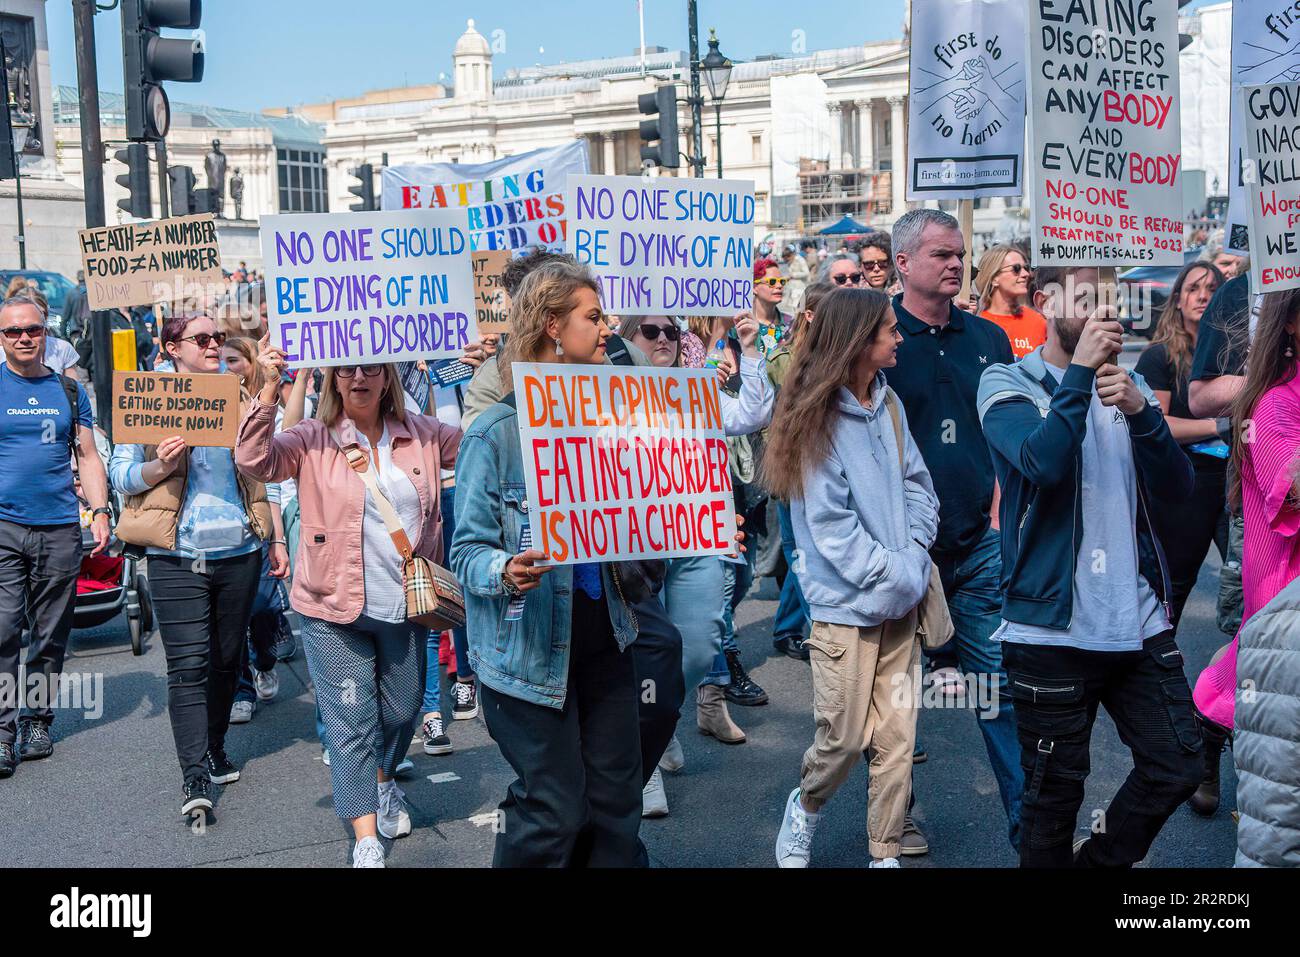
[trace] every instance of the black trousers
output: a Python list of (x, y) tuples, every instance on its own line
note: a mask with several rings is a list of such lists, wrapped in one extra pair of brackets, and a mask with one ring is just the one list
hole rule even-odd
[(632, 867), (646, 863), (638, 837), (641, 811), (642, 765), (638, 733), (637, 680), (632, 654), (620, 652), (613, 634), (604, 600), (592, 601), (575, 588), (570, 662), (565, 706), (558, 710), (524, 701), (483, 686), (481, 692), (487, 729), (517, 776), (499, 807), (502, 815), (494, 852), (493, 867)]
[(1102, 652), (1010, 642), (1003, 643), (1003, 657), (1014, 702), (1026, 784), (1021, 809), (1020, 861), (1022, 867), (1067, 867), (1072, 865), (1072, 845), (1088, 772), (1091, 731), (1099, 704), (1104, 705), (1133, 756), (1133, 769), (1100, 819), (1092, 821), (1092, 834), (1078, 855), (1077, 866), (1128, 867), (1143, 859), (1170, 814), (1193, 793), (1205, 772), (1200, 730), (1194, 718), (1191, 692), (1183, 672), (1183, 659), (1170, 630), (1147, 640), (1139, 652)]
[[(26, 526), (0, 520), (0, 683), (0, 742), (14, 744), (19, 716), (52, 723), (57, 676), (62, 670), (73, 619), (77, 579), (82, 553), (80, 525)], [(18, 687), (22, 632), (30, 628), (31, 638), (26, 661), (26, 688)]]
[(1152, 499), (1152, 520), (1166, 555), (1172, 587), (1170, 602), (1175, 631), (1187, 600), (1195, 586), (1199, 572), (1212, 544), (1217, 546), (1222, 558), (1227, 555), (1228, 517), (1225, 507), (1225, 478), (1222, 470), (1196, 471), (1193, 495), (1189, 500), (1175, 504), (1166, 503), (1157, 498)]
[(206, 750), (224, 748), (251, 612), (261, 570), (261, 552), (257, 551), (219, 561), (156, 555), (147, 557), (147, 573), (160, 633), (167, 659), (169, 712), (177, 754), (185, 780), (203, 775)]
[(638, 690), (640, 743), (642, 759), (642, 785), (648, 781), (674, 734), (685, 698), (685, 685), (682, 667), (682, 638), (658, 597), (652, 597), (633, 606), (639, 627), (637, 639), (630, 649), (634, 661)]

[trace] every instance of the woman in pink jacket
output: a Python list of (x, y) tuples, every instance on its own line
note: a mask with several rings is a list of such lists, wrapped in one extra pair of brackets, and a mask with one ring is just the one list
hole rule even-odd
[(317, 417), (275, 434), (276, 395), (285, 356), (264, 341), (260, 360), (268, 372), (267, 384), (251, 403), (240, 429), (235, 458), (239, 470), (265, 481), (297, 480), (301, 528), (290, 602), (304, 620), (303, 644), (326, 731), (335, 809), (341, 819), (351, 822), (356, 839), (352, 860), (356, 867), (384, 867), (384, 851), (376, 833), (391, 839), (411, 833), (411, 820), (392, 774), (408, 748), (419, 713), (425, 679), (426, 629), (408, 622), (400, 554), (364, 481), (341, 450), (355, 443), (402, 523), (414, 553), (433, 561), (442, 561), (440, 485), (441, 469), (454, 467), (462, 433), (433, 417), (405, 412), (399, 377), (391, 364), (335, 367), (325, 371)]

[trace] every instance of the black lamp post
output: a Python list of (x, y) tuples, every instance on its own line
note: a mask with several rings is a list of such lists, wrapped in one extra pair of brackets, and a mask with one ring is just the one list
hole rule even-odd
[(718, 179), (723, 177), (721, 139), (721, 105), (725, 96), (733, 66), (732, 62), (719, 51), (719, 43), (713, 28), (710, 28), (710, 37), (708, 41), (708, 50), (700, 65), (714, 105), (715, 111), (717, 150), (717, 169)]
[(27, 258), (25, 240), (25, 227), (21, 188), (21, 170), (19, 164), (19, 155), (25, 150), (29, 134), (34, 124), (23, 112), (17, 111), (11, 95), (4, 108), (9, 111), (12, 134), (10, 141), (11, 159), (14, 171), (16, 209), (18, 224), (17, 240), (19, 249), (20, 268), (25, 270), (27, 266)]

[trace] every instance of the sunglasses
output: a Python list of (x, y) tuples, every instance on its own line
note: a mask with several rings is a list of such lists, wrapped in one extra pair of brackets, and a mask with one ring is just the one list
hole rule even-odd
[(45, 333), (45, 329), (43, 325), (37, 324), (32, 325), (17, 327), (7, 327), (2, 330), (5, 337), (12, 341), (19, 340), (25, 335), (33, 339), (41, 338)]
[(855, 285), (860, 283), (863, 277), (862, 272), (853, 272), (853, 273), (834, 275), (832, 278), (837, 285), (843, 285), (850, 283)]
[(888, 260), (864, 260), (862, 264), (862, 268), (867, 271), (886, 271), (888, 268)]
[(638, 331), (647, 339), (653, 342), (658, 340), (661, 334), (670, 342), (675, 342), (679, 340), (680, 336), (680, 330), (675, 326), (660, 326), (649, 324), (644, 324), (640, 326)]
[(1029, 267), (1023, 264), (1018, 263), (1006, 266), (1005, 266), (998, 272), (1011, 271), (1017, 276), (1021, 275), (1022, 272), (1026, 273), (1030, 272)]
[(764, 284), (773, 287), (783, 287), (787, 284), (789, 280), (783, 277), (769, 277), (755, 280), (755, 284)]
[(358, 370), (367, 378), (377, 377), (383, 373), (384, 369), (383, 365), (365, 365), (361, 366), (342, 366), (336, 368), (336, 375), (340, 378), (347, 379), (351, 379), (355, 377)]
[(213, 342), (219, 347), (223, 346), (227, 337), (222, 331), (214, 334), (202, 333), (180, 339), (179, 341), (192, 341), (200, 349), (206, 350)]

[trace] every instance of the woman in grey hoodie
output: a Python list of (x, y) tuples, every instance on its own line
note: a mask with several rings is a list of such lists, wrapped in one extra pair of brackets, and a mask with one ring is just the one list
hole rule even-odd
[(795, 536), (804, 563), (798, 574), (814, 620), (809, 641), (814, 685), (815, 741), (803, 757), (800, 785), (789, 797), (775, 850), (779, 867), (806, 867), (820, 810), (846, 778), (863, 751), (870, 747), (868, 833), (873, 867), (896, 867), (910, 790), (911, 757), (915, 739), (919, 657), (916, 611), (930, 581), (929, 551), (938, 527), (938, 501), (923, 459), (907, 428), (903, 407), (887, 386), (881, 370), (894, 366), (900, 334), (888, 297), (874, 290), (840, 289), (822, 299), (778, 399), (765, 460), (765, 483), (772, 493), (790, 502)]

